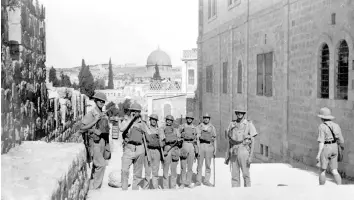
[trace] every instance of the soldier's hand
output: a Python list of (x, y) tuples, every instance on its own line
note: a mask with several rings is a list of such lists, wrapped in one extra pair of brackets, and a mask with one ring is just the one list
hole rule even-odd
[(320, 161), (320, 155), (319, 153), (316, 157), (316, 160), (319, 161)]
[(253, 163), (252, 162), (252, 158), (253, 157), (249, 156), (247, 162), (249, 164)]

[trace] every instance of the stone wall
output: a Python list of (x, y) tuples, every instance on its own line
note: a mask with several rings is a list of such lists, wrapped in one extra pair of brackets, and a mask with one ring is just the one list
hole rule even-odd
[[(208, 19), (208, 1), (200, 0), (200, 14), (198, 48), (198, 82), (199, 98), (197, 104), (203, 112), (209, 112), (212, 116), (211, 121), (215, 126), (219, 134), (218, 139), (218, 151), (225, 152), (225, 131), (229, 122), (233, 116), (232, 110), (237, 107), (246, 108), (248, 112), (248, 116), (254, 123), (259, 133), (255, 148), (256, 156), (264, 161), (294, 161), (304, 163), (311, 166), (315, 166), (315, 158), (318, 150), (317, 135), (317, 128), (320, 122), (316, 115), (321, 107), (326, 106), (332, 110), (336, 122), (341, 126), (343, 135), (345, 139), (345, 152), (344, 161), (340, 164), (339, 169), (343, 175), (354, 177), (354, 139), (353, 135), (354, 127), (354, 72), (353, 68), (354, 52), (354, 29), (353, 25), (354, 2), (346, 0), (293, 0), (285, 1), (279, 0), (267, 1), (261, 0), (241, 1), (239, 5), (228, 7), (226, 1), (218, 1), (216, 18)], [(335, 95), (335, 77), (338, 55), (338, 43), (344, 39), (349, 47), (349, 70), (348, 100), (336, 100)], [(273, 52), (272, 93), (270, 97), (257, 95), (257, 54)], [(330, 56), (330, 91), (329, 99), (318, 98), (318, 73), (321, 46), (325, 43), (329, 46)], [(212, 92), (206, 92), (206, 67), (213, 65)], [(222, 93), (223, 62), (228, 62), (228, 86), (227, 93)], [(238, 72), (238, 64), (242, 63), (242, 93), (237, 92)], [(336, 23), (332, 25), (333, 12), (336, 17)]]
[(28, 200), (41, 199), (85, 199), (89, 187), (89, 176), (90, 172), (87, 168), (86, 159), (86, 151), (83, 144), (71, 143), (55, 143), (57, 142), (48, 143), (40, 141), (25, 141), (22, 145), (12, 148), (8, 153), (1, 156), (2, 173), (1, 184), (1, 199), (8, 200), (14, 199), (19, 200), (24, 199)]

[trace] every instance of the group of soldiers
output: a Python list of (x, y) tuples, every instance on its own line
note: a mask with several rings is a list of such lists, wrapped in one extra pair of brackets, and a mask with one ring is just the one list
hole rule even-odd
[[(123, 147), (121, 174), (121, 181), (119, 185), (123, 190), (128, 190), (129, 169), (133, 164), (133, 176), (132, 189), (138, 191), (139, 187), (146, 188), (158, 189), (158, 174), (161, 163), (163, 171), (163, 189), (175, 189), (177, 185), (177, 167), (179, 161), (181, 168), (181, 184), (179, 188), (200, 186), (203, 182), (205, 186), (215, 186), (215, 161), (214, 165), (214, 184), (210, 183), (211, 171), (211, 161), (215, 158), (217, 147), (216, 130), (210, 121), (211, 117), (207, 112), (203, 116), (203, 121), (197, 125), (193, 124), (194, 118), (192, 113), (186, 114), (186, 122), (178, 127), (174, 127), (174, 119), (173, 115), (167, 115), (163, 126), (158, 128), (158, 115), (151, 114), (148, 121), (143, 120), (141, 113), (142, 108), (138, 103), (132, 103), (129, 109), (131, 114), (123, 122), (119, 122), (119, 128), (122, 133)], [(85, 137), (89, 160), (92, 159), (93, 165), (90, 189), (97, 189), (101, 187), (105, 169), (110, 158), (108, 118), (102, 110), (107, 97), (102, 93), (98, 92), (93, 97), (96, 107), (83, 117), (80, 133)], [(245, 117), (247, 110), (234, 109), (236, 119), (231, 121), (226, 131), (228, 142), (228, 146), (224, 163), (231, 166), (231, 187), (240, 187), (240, 170), (242, 171), (245, 187), (251, 187), (250, 171), (254, 150), (254, 138), (258, 135), (255, 127), (252, 122)], [(322, 114), (318, 116), (324, 120), (324, 125), (320, 125), (319, 137), (320, 149), (317, 159), (321, 164), (320, 184), (324, 184), (325, 178), (324, 172), (329, 163), (330, 164), (338, 184), (342, 181), (336, 169), (337, 161), (328, 156), (335, 154), (335, 147), (330, 146), (336, 143), (327, 141), (339, 137), (339, 141), (343, 144), (343, 138), (338, 125), (331, 121), (330, 111), (321, 109)], [(197, 170), (196, 183), (192, 184), (193, 164), (197, 160)], [(205, 161), (205, 177), (202, 183), (202, 170)], [(332, 129), (328, 127), (334, 127), (336, 134), (331, 135)], [(141, 178), (143, 169), (145, 167), (145, 177)]]

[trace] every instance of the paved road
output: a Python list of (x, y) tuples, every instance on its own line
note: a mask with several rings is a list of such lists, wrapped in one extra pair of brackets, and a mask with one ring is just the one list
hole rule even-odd
[[(96, 191), (89, 191), (87, 198), (90, 200), (126, 198), (133, 199), (182, 199), (222, 199), (220, 198), (229, 199), (239, 197), (243, 199), (285, 199), (284, 194), (289, 199), (336, 199), (340, 197), (341, 200), (346, 199), (347, 195), (352, 198), (354, 195), (354, 185), (344, 185), (339, 187), (329, 180), (325, 186), (318, 186), (318, 176), (314, 171), (304, 170), (297, 168), (292, 168), (289, 164), (275, 163), (254, 163), (251, 167), (251, 174), (252, 188), (231, 188), (230, 171), (229, 167), (224, 164), (224, 159), (220, 158), (216, 159), (216, 188), (202, 186), (191, 189), (187, 188), (174, 190), (146, 190), (132, 191), (130, 187), (127, 191), (122, 191), (121, 188), (112, 188), (108, 186), (108, 175), (111, 171), (116, 170), (120, 171), (121, 167), (121, 146), (117, 140), (113, 140), (112, 153), (112, 158), (106, 170), (102, 188)], [(159, 182), (162, 183), (162, 170), (159, 171), (160, 178)], [(131, 168), (129, 184), (132, 182), (132, 170)], [(287, 185), (284, 187), (279, 187), (278, 184)], [(194, 173), (196, 173), (196, 164), (194, 167)], [(344, 197), (340, 194), (346, 194)], [(211, 181), (214, 179), (212, 175)]]

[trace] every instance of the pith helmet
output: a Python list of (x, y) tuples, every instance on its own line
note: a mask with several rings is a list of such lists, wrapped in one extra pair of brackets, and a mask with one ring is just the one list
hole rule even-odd
[(331, 110), (329, 108), (325, 107), (323, 108), (321, 108), (319, 112), (318, 117), (322, 118), (323, 119), (334, 119), (335, 117), (331, 115)]
[(205, 113), (203, 116), (203, 118), (210, 118), (212, 117), (208, 114), (210, 113)]
[(164, 118), (167, 120), (171, 120), (174, 121), (174, 117), (172, 115), (168, 115)]
[(137, 103), (133, 103), (133, 105), (132, 103), (129, 109), (132, 110), (137, 111), (141, 111), (142, 108), (141, 105)]
[(193, 113), (192, 112), (188, 112), (190, 113), (187, 113), (186, 118), (189, 118), (194, 119)]
[(107, 98), (105, 94), (101, 92), (96, 92), (92, 98), (104, 101), (106, 102), (107, 100)]
[(154, 119), (158, 121), (158, 116), (155, 114), (151, 114), (149, 118), (152, 119)]
[(248, 112), (243, 108), (239, 107), (238, 107), (234, 109), (234, 112), (237, 113), (244, 113), (244, 114)]

